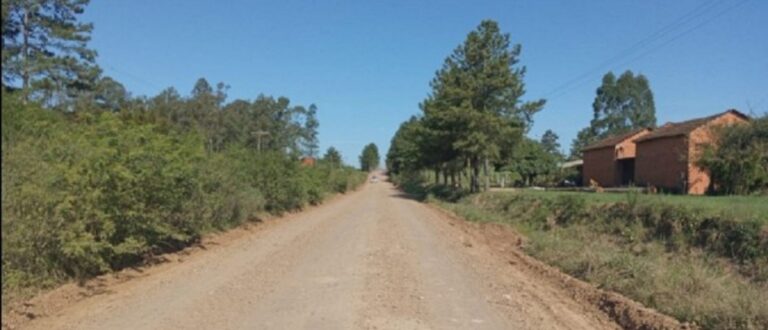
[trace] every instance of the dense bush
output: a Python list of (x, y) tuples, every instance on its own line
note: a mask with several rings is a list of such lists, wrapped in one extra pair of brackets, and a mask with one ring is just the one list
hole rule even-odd
[(205, 232), (228, 228), (267, 213), (277, 214), (320, 202), (327, 194), (348, 191), (363, 182), (366, 173), (343, 167), (328, 166), (322, 163), (312, 167), (301, 166), (295, 157), (272, 151), (259, 152), (239, 144), (231, 144), (218, 153), (208, 151), (202, 134), (189, 130), (164, 129), (151, 122), (144, 123), (108, 112), (81, 112), (65, 114), (20, 103), (14, 95), (4, 95), (2, 109), (2, 279), (4, 299), (8, 289), (47, 286), (68, 278), (84, 278), (137, 263), (154, 254), (181, 248), (195, 242)]
[(524, 249), (540, 260), (556, 266), (568, 273), (606, 289), (616, 291), (684, 321), (692, 322), (704, 329), (764, 329), (768, 324), (768, 306), (764, 303), (768, 288), (768, 231), (763, 218), (754, 219), (744, 213), (740, 216), (708, 209), (694, 208), (628, 195), (625, 201), (619, 199), (607, 202), (596, 195), (578, 194), (559, 194), (555, 192), (517, 192), (513, 193), (487, 193), (471, 195), (455, 203), (439, 203), (469, 220), (508, 223), (528, 237)]
[(406, 193), (411, 194), (420, 199), (426, 198), (426, 181), (419, 171), (405, 171), (401, 173), (394, 173), (390, 171), (388, 174), (391, 182)]
[(422, 172), (414, 171), (405, 171), (397, 174), (390, 173), (390, 180), (399, 188), (413, 197), (419, 200), (426, 200), (435, 199), (452, 202), (456, 202), (470, 193), (468, 189), (459, 188), (444, 184), (428, 184)]
[(636, 239), (664, 241), (671, 250), (688, 246), (695, 246), (739, 262), (753, 262), (760, 258), (768, 259), (768, 237), (765, 233), (768, 228), (763, 228), (763, 223), (757, 219), (736, 219), (724, 214), (715, 214), (677, 205), (671, 205), (658, 202), (625, 202), (601, 204), (587, 204), (584, 197), (573, 195), (559, 195), (548, 198), (523, 194), (484, 194), (473, 199), (473, 203), (479, 203), (482, 207), (509, 215), (512, 220), (528, 222), (533, 225), (547, 227), (545, 223), (548, 219), (552, 219), (556, 225), (564, 226), (576, 222), (599, 224), (604, 231), (614, 233), (625, 233), (637, 236), (638, 232), (627, 232), (626, 229), (636, 224), (644, 229)]
[(710, 171), (713, 183), (711, 190), (716, 193), (727, 194), (740, 194), (757, 193), (768, 194), (768, 113), (762, 116), (755, 118), (748, 124), (723, 127), (718, 132), (718, 140), (717, 145), (706, 147), (698, 164)]

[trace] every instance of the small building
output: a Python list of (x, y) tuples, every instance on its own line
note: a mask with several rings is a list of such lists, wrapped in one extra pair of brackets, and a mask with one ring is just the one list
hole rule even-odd
[(565, 179), (557, 184), (559, 185), (570, 186), (579, 186), (583, 185), (583, 159), (576, 159), (572, 160), (559, 163), (558, 166), (560, 170), (560, 174), (566, 175)]
[(301, 164), (304, 166), (312, 167), (315, 166), (316, 162), (316, 159), (313, 157), (309, 156), (305, 156), (300, 159)]
[(634, 181), (635, 175), (635, 158), (636, 150), (634, 140), (648, 134), (652, 131), (647, 128), (639, 129), (623, 134), (606, 138), (589, 145), (583, 149), (583, 184), (587, 185), (594, 180), (600, 187), (610, 187), (625, 186), (630, 184)]
[(583, 160), (581, 159), (575, 159), (573, 160), (567, 161), (559, 163), (558, 166), (561, 169), (569, 169), (574, 168), (580, 171), (583, 165)]
[(708, 173), (696, 165), (704, 146), (711, 144), (715, 140), (716, 127), (748, 122), (749, 118), (741, 112), (732, 109), (715, 115), (676, 123), (668, 123), (647, 134), (633, 138), (636, 145), (635, 170), (635, 182), (639, 185), (656, 187), (672, 191), (694, 194), (702, 194), (709, 190), (710, 178)]

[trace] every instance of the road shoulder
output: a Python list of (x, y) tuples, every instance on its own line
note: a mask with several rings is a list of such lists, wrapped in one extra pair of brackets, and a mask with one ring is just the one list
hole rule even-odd
[(524, 253), (521, 247), (526, 239), (511, 227), (500, 224), (470, 222), (451, 212), (433, 204), (425, 203), (432, 211), (442, 215), (445, 225), (460, 233), (457, 239), (468, 248), (483, 248), (495, 257), (508, 265), (507, 269), (501, 272), (522, 272), (531, 278), (535, 278), (567, 293), (574, 301), (579, 303), (587, 314), (597, 312), (601, 314), (607, 319), (625, 329), (691, 329), (690, 325), (681, 323), (675, 319), (643, 305), (620, 294), (600, 289), (591, 284), (573, 277)]

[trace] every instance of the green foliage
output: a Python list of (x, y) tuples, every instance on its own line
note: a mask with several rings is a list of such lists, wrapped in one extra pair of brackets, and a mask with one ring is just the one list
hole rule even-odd
[(303, 127), (302, 132), (302, 145), (304, 149), (303, 151), (305, 155), (313, 157), (317, 156), (318, 144), (318, 134), (319, 122), (316, 117), (317, 108), (314, 104), (310, 105), (305, 114), (306, 116)]
[[(509, 34), (502, 34), (497, 23), (486, 19), (473, 31), (469, 33), (464, 43), (457, 47), (447, 59), (431, 84), (433, 91), (421, 106), (424, 112), (424, 125), (437, 139), (431, 144), (443, 146), (444, 151), (437, 153), (467, 160), (472, 170), (472, 178), (471, 187), (473, 191), (479, 190), (479, 167), (487, 162), (501, 159), (503, 151), (513, 149), (515, 144), (519, 142), (523, 133), (530, 125), (533, 114), (543, 108), (544, 100), (524, 103), (520, 100), (525, 91), (523, 80), (525, 73), (525, 67), (516, 67), (521, 50), (521, 45), (511, 45)], [(442, 158), (443, 162), (451, 160)]]
[[(554, 265), (566, 272), (603, 288), (616, 291), (684, 321), (695, 322), (704, 329), (736, 328), (761, 329), (768, 326), (768, 306), (763, 303), (768, 292), (768, 238), (765, 223), (742, 212), (740, 216), (710, 208), (687, 207), (680, 203), (645, 198), (641, 195), (605, 197), (599, 194), (542, 192), (518, 192), (514, 193), (486, 193), (467, 196), (456, 203), (437, 202), (471, 221), (492, 221), (510, 224), (529, 238), (524, 249), (538, 259)], [(759, 203), (760, 199), (751, 199), (751, 203)], [(712, 201), (721, 197), (707, 197)]]
[(745, 125), (733, 125), (719, 128), (717, 142), (713, 145), (706, 146), (698, 164), (709, 171), (713, 182), (711, 189), (714, 193), (727, 194), (744, 194), (757, 193), (768, 194), (768, 113), (762, 116), (755, 118)]
[[(150, 126), (129, 126), (107, 112), (97, 116), (86, 115), (79, 119), (85, 124), (60, 122), (46, 128), (45, 135), (20, 136), (3, 157), (3, 178), (12, 181), (6, 188), (3, 203), (3, 271), (25, 273), (33, 279), (37, 276), (57, 278), (70, 277), (81, 278), (136, 262), (142, 255), (180, 247), (194, 240), (203, 229), (206, 213), (199, 169), (192, 165), (201, 161), (202, 151), (193, 139), (155, 134)], [(36, 109), (17, 110), (4, 107), (3, 111), (41, 112), (46, 110)]]
[(324, 155), (322, 160), (330, 166), (334, 168), (340, 168), (343, 164), (342, 156), (340, 152), (335, 148), (333, 147), (329, 147)]
[(564, 195), (555, 198), (550, 204), (548, 208), (552, 210), (556, 223), (562, 225), (571, 223), (583, 219), (587, 210), (586, 207), (586, 201), (582, 196)]
[[(556, 225), (566, 226), (575, 222), (598, 224), (607, 232), (622, 233), (627, 225), (637, 224), (643, 227), (643, 239), (665, 242), (670, 249), (677, 250), (693, 247), (697, 247), (740, 263), (750, 264), (761, 259), (768, 259), (768, 240), (764, 235), (765, 223), (757, 218), (735, 218), (732, 214), (725, 212), (716, 212), (674, 204), (637, 199), (633, 202), (620, 201), (604, 203), (587, 203), (588, 193), (576, 194), (558, 194), (500, 193), (496, 194), (490, 193), (471, 200), (491, 210), (503, 211), (523, 221), (533, 224), (553, 219)], [(535, 209), (543, 209), (546, 217), (530, 217)]]
[(479, 173), (482, 165), (488, 180), (488, 171), (495, 165), (503, 166), (522, 141), (523, 135), (532, 125), (532, 116), (543, 108), (545, 100), (523, 102), (525, 67), (518, 66), (521, 49), (520, 45), (511, 43), (509, 34), (502, 33), (497, 23), (490, 20), (483, 20), (477, 28), (469, 33), (464, 41), (448, 56), (430, 84), (433, 91), (421, 105), (423, 116), (412, 118), (402, 125), (393, 138), (391, 148), (387, 154), (387, 167), (394, 173), (409, 171), (432, 170), (436, 173), (435, 178), (441, 173), (455, 181), (460, 173), (470, 168), (470, 188), (474, 191), (480, 190)]
[(560, 151), (560, 145), (558, 141), (559, 138), (558, 135), (551, 130), (548, 129), (542, 136), (540, 142), (545, 151), (550, 154), (555, 156), (559, 161), (564, 157)]
[(540, 198), (550, 198), (563, 195), (574, 195), (586, 198), (589, 204), (608, 204), (625, 203), (631, 206), (639, 204), (661, 204), (687, 207), (698, 211), (704, 214), (722, 214), (724, 218), (739, 219), (754, 219), (764, 224), (768, 224), (768, 204), (764, 203), (764, 196), (713, 196), (679, 195), (631, 193), (586, 193), (582, 192), (549, 190), (545, 191), (533, 190), (524, 190), (525, 195), (534, 196)]
[(2, 272), (3, 304), (9, 294), (27, 288), (46, 287), (70, 278), (80, 279), (140, 262), (153, 254), (185, 247), (210, 230), (226, 229), (248, 220), (258, 220), (265, 212), (277, 214), (320, 203), (329, 193), (345, 192), (362, 184), (367, 174), (343, 166), (338, 152), (319, 166), (299, 166), (299, 154), (314, 155), (318, 146), (316, 108), (291, 105), (289, 98), (259, 95), (255, 100), (236, 100), (226, 104), (227, 84), (210, 85), (203, 77), (197, 80), (189, 97), (183, 97), (172, 87), (151, 98), (133, 98), (121, 83), (102, 75), (95, 63), (96, 52), (86, 47), (93, 26), (77, 22), (89, 0), (3, 0), (2, 19)]
[(617, 80), (613, 73), (609, 72), (604, 75), (601, 86), (597, 89), (595, 99), (593, 103), (593, 116), (589, 127), (582, 129), (572, 143), (571, 157), (580, 158), (582, 149), (592, 143), (609, 136), (626, 133), (635, 129), (656, 126), (655, 106), (653, 95), (647, 78), (641, 74), (635, 75), (630, 71), (626, 71)]
[(3, 45), (2, 68), (4, 85), (12, 86), (20, 83), (27, 98), (39, 99), (49, 104), (62, 105), (83, 91), (93, 91), (101, 70), (95, 65), (96, 52), (86, 47), (93, 25), (77, 22), (77, 17), (83, 13), (88, 0), (3, 0), (3, 20), (2, 29)]
[(309, 152), (315, 153), (317, 138), (316, 106), (311, 105), (308, 110), (299, 105), (292, 105), (288, 98), (260, 95), (252, 101), (238, 99), (225, 104), (227, 86), (220, 82), (215, 89), (204, 79), (200, 78), (196, 83), (189, 98), (184, 98), (175, 90), (170, 88), (163, 91), (143, 104), (138, 104), (122, 111), (121, 115), (141, 123), (154, 123), (166, 129), (181, 131), (194, 131), (203, 136), (208, 153), (219, 152), (231, 144), (241, 144), (255, 151), (287, 153), (294, 157)]
[(377, 146), (373, 142), (364, 147), (359, 157), (360, 165), (361, 170), (368, 172), (375, 170), (379, 167), (380, 162), (380, 158)]
[(188, 129), (160, 120), (164, 107), (150, 107), (148, 113), (138, 113), (129, 109), (119, 114), (85, 110), (67, 114), (47, 110), (34, 103), (24, 104), (19, 93), (2, 94), (2, 226), (3, 294), (30, 287), (49, 286), (70, 278), (80, 279), (135, 264), (154, 254), (182, 248), (198, 240), (203, 233), (229, 228), (250, 220), (257, 220), (266, 213), (278, 214), (321, 202), (328, 194), (348, 191), (365, 181), (365, 173), (344, 167), (321, 164), (313, 167), (301, 166), (297, 158), (287, 153), (267, 149), (260, 152), (238, 138), (221, 145), (210, 144), (210, 136), (193, 122)]
[(402, 123), (393, 137), (390, 144), (390, 148), (386, 156), (386, 166), (390, 174), (395, 175), (402, 173), (418, 171), (426, 162), (423, 157), (420, 139), (423, 132), (420, 119), (414, 116), (407, 121)]
[(407, 171), (402, 173), (389, 173), (389, 179), (399, 188), (405, 192), (419, 199), (424, 199), (426, 196), (426, 180), (419, 172), (413, 171)]
[(521, 184), (525, 186), (540, 183), (544, 183), (551, 185), (557, 171), (557, 167), (559, 160), (558, 155), (547, 151), (545, 146), (539, 142), (525, 137), (524, 140), (510, 153), (506, 166), (502, 167), (502, 171), (508, 171), (518, 174), (522, 180)]

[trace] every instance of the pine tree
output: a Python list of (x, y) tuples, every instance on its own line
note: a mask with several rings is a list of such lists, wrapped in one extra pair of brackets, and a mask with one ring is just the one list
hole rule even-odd
[(540, 143), (546, 152), (558, 158), (562, 158), (562, 155), (560, 151), (560, 145), (558, 141), (559, 138), (558, 135), (551, 130), (548, 130), (542, 135)]
[(422, 122), (415, 116), (402, 123), (391, 140), (390, 147), (387, 153), (386, 160), (387, 170), (394, 174), (398, 174), (409, 171), (415, 171), (423, 167), (425, 154), (420, 145), (421, 140), (420, 138), (423, 133)]
[(361, 170), (366, 171), (371, 171), (376, 170), (379, 166), (380, 162), (380, 158), (377, 146), (373, 142), (365, 146), (359, 158), (361, 166)]
[(342, 156), (339, 151), (335, 148), (333, 147), (329, 147), (323, 157), (323, 160), (327, 163), (333, 168), (340, 168), (342, 165)]
[(307, 110), (305, 116), (303, 131), (302, 141), (302, 145), (304, 149), (304, 154), (311, 157), (315, 157), (317, 155), (318, 145), (318, 134), (319, 122), (316, 116), (317, 112), (317, 107), (312, 103)]
[(95, 64), (96, 52), (87, 46), (93, 26), (89, 24), (78, 22), (77, 17), (83, 13), (88, 0), (3, 0), (2, 49), (3, 85), (10, 86), (20, 84), (26, 99), (40, 99), (48, 104), (60, 105), (77, 96), (82, 91), (93, 90), (101, 71)]
[(522, 46), (511, 44), (509, 34), (502, 34), (496, 22), (485, 19), (474, 31), (470, 32), (463, 44), (457, 47), (445, 61), (443, 66), (431, 83), (433, 91), (421, 106), (424, 112), (424, 123), (433, 145), (440, 149), (436, 154), (451, 157), (437, 159), (437, 163), (450, 161), (457, 157), (465, 160), (471, 168), (471, 191), (479, 191), (479, 174), (481, 166), (486, 174), (486, 189), (489, 184), (487, 173), (491, 161), (499, 160), (504, 149), (514, 148), (515, 144), (520, 142), (523, 134), (530, 126), (533, 114), (542, 109), (546, 101), (521, 102), (525, 90), (523, 80), (526, 71), (525, 67), (517, 67)]

